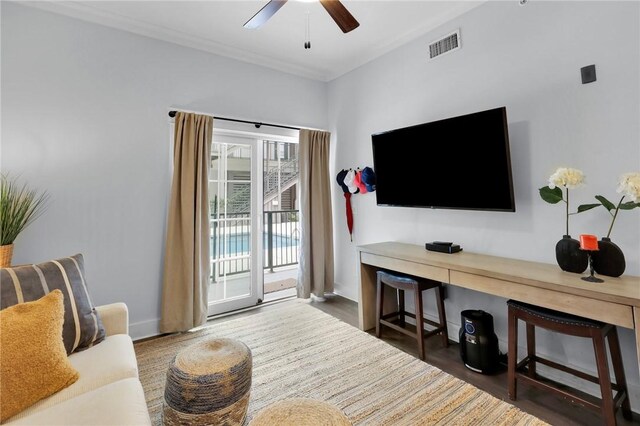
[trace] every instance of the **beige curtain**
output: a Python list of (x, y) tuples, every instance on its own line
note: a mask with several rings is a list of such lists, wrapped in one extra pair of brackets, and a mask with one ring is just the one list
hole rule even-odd
[(207, 320), (208, 292), (210, 269), (208, 175), (213, 126), (213, 117), (179, 112), (175, 116), (174, 159), (174, 167), (169, 208), (165, 253), (160, 331), (164, 333), (185, 331), (202, 324)]
[(329, 168), (330, 132), (301, 129), (299, 137), (300, 200), (301, 224), (301, 249), (299, 265), (299, 275), (297, 291), (299, 297), (308, 299), (312, 293), (318, 297), (323, 297), (325, 293), (333, 291), (334, 284), (332, 213)]

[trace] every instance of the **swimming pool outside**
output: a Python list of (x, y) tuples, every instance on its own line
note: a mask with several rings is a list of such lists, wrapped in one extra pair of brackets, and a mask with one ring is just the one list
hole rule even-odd
[[(226, 247), (226, 256), (237, 256), (249, 253), (250, 245), (250, 234), (242, 233), (244, 234), (236, 234), (221, 236), (218, 237), (217, 246), (220, 252)], [(292, 247), (299, 245), (299, 239), (294, 237), (285, 235), (273, 234), (273, 249)], [(263, 233), (263, 248), (266, 250), (268, 246), (268, 239), (269, 237), (267, 233)], [(214, 240), (212, 237), (212, 247), (214, 247)], [(214, 253), (212, 249), (212, 254)]]
[[(250, 271), (251, 257), (259, 255), (252, 246), (251, 221), (250, 214), (228, 214), (223, 217), (219, 215), (211, 220), (210, 237), (212, 277), (214, 281), (225, 275), (245, 273)], [(298, 264), (300, 242), (299, 235), (299, 224), (297, 211), (282, 211), (272, 212), (264, 212), (263, 219), (263, 231), (262, 242), (263, 248), (262, 261), (264, 269), (272, 271), (276, 268), (286, 266)]]

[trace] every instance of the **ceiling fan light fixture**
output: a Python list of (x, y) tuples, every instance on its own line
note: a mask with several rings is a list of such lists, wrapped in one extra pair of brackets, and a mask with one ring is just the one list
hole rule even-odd
[(244, 24), (244, 27), (250, 29), (257, 29), (261, 27), (270, 18), (285, 4), (287, 0), (270, 0), (267, 4), (260, 9), (255, 15)]
[[(343, 33), (347, 33), (355, 29), (359, 26), (358, 22), (344, 6), (339, 0), (298, 0), (301, 1), (319, 1), (335, 22), (339, 26)], [(270, 18), (285, 4), (287, 0), (271, 0), (250, 19), (244, 25), (245, 28), (256, 29), (262, 26)]]
[(307, 12), (306, 14), (305, 25), (305, 36), (306, 42), (305, 40), (304, 47), (305, 49), (309, 49), (311, 48), (310, 35), (310, 27), (309, 16), (309, 12)]
[(357, 28), (360, 24), (339, 0), (319, 0), (321, 4), (340, 28), (343, 33), (347, 33)]

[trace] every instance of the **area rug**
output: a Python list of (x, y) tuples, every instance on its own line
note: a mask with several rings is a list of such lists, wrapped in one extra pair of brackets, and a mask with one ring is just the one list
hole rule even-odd
[(161, 424), (163, 394), (167, 367), (177, 351), (200, 340), (215, 337), (226, 337), (240, 340), (249, 346), (253, 354), (253, 380), (247, 420), (251, 419), (259, 410), (279, 400), (296, 397), (305, 397), (326, 401), (342, 409), (354, 425), (546, 425), (541, 420), (380, 340), (312, 307), (300, 299), (281, 303), (255, 314), (219, 322), (192, 332), (168, 336), (135, 344), (140, 376), (153, 425)]

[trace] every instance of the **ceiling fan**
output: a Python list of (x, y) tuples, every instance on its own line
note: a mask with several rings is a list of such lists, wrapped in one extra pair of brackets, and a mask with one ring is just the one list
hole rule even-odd
[[(343, 32), (347, 33), (353, 30), (359, 26), (358, 22), (339, 0), (319, 0), (319, 1)], [(270, 0), (266, 5), (244, 24), (244, 27), (250, 29), (256, 29), (260, 27), (268, 21), (288, 0)]]

